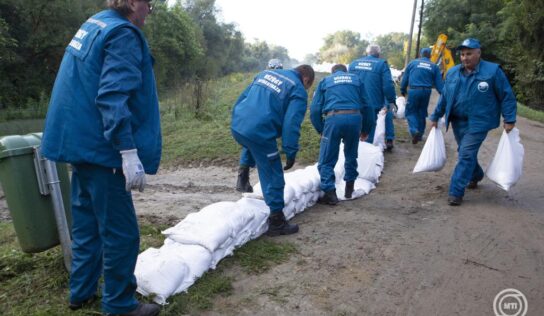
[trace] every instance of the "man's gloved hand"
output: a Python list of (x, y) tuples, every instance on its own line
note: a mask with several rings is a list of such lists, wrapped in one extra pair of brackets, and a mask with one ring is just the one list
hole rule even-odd
[(295, 159), (287, 159), (286, 163), (283, 169), (284, 170), (288, 170), (293, 167), (294, 163), (295, 163)]
[(126, 181), (126, 190), (129, 191), (133, 188), (137, 188), (142, 193), (146, 184), (145, 174), (143, 166), (137, 154), (137, 149), (132, 149), (130, 150), (120, 151), (122, 158), (122, 165), (123, 173), (125, 177)]

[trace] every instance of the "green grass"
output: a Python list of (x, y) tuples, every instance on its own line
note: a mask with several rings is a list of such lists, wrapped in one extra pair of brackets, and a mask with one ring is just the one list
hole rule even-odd
[[(198, 163), (211, 164), (225, 162), (235, 162), (239, 157), (241, 148), (232, 137), (230, 130), (231, 113), (232, 107), (241, 93), (252, 80), (254, 74), (233, 74), (211, 82), (204, 89), (207, 100), (198, 112), (191, 105), (195, 103), (191, 96), (194, 90), (192, 86), (183, 87), (176, 91), (165, 94), (161, 102), (161, 114), (163, 134), (163, 153), (162, 164), (168, 166), (191, 163)], [(303, 163), (312, 163), (316, 161), (319, 153), (319, 137), (311, 125), (308, 112), (301, 128), (300, 149), (297, 160)], [(324, 74), (318, 73), (313, 86), (308, 93), (310, 99), (317, 84)]]
[(43, 130), (44, 124), (44, 119), (29, 119), (27, 120), (15, 120), (0, 122), (0, 136), (13, 135), (23, 135), (31, 133), (40, 132)]
[(519, 115), (532, 120), (544, 123), (544, 111), (541, 111), (533, 109), (519, 103), (518, 104), (517, 113)]
[[(1, 222), (0, 227), (0, 293), (0, 315), (9, 316), (36, 315), (101, 315), (100, 302), (96, 301), (90, 306), (76, 312), (70, 311), (67, 307), (68, 295), (68, 273), (64, 270), (62, 253), (59, 246), (39, 254), (26, 254), (21, 251), (17, 243), (15, 232), (10, 222)], [(205, 273), (187, 292), (173, 296), (168, 300), (169, 304), (163, 307), (161, 315), (197, 314), (201, 311), (212, 308), (217, 296), (229, 296), (233, 290), (232, 284), (234, 276), (239, 277), (241, 273), (256, 274), (265, 272), (270, 268), (289, 259), (290, 255), (296, 252), (295, 246), (289, 243), (279, 243), (264, 237), (250, 242), (235, 251), (234, 256), (226, 258), (220, 262), (216, 270), (211, 270)], [(146, 218), (140, 218), (141, 250), (162, 245), (164, 238), (159, 232), (169, 226)], [(142, 301), (150, 301), (150, 298), (138, 297)]]

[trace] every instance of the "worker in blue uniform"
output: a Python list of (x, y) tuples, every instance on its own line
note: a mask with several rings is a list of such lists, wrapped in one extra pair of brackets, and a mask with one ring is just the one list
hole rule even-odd
[[(256, 164), (250, 152), (244, 147), (242, 147), (240, 158), (238, 175), (236, 187), (236, 190), (240, 192), (253, 192), (253, 189), (250, 183), (249, 178), (250, 172), (250, 168), (254, 168)], [(283, 64), (278, 58), (274, 58), (269, 60), (267, 65), (267, 69), (271, 70), (276, 69), (283, 69)]]
[(441, 94), (443, 87), (442, 77), (438, 66), (430, 60), (431, 48), (422, 48), (420, 52), (421, 57), (410, 62), (407, 67), (402, 78), (400, 92), (405, 97), (409, 86), (408, 98), (407, 100), (405, 114), (412, 139), (412, 143), (415, 144), (422, 140), (422, 136), (424, 135), (426, 126), (426, 120), (428, 113), (428, 106), (433, 86)]
[(443, 91), (436, 108), (430, 118), (433, 127), (437, 127), (438, 120), (444, 115), (447, 128), (451, 124), (458, 147), (458, 160), (452, 176), (449, 189), (448, 204), (454, 206), (461, 205), (466, 188), (475, 189), (479, 181), (483, 179), (484, 173), (477, 159), (478, 151), (489, 130), (499, 127), (501, 113), (503, 118), (505, 131), (509, 132), (514, 128), (516, 120), (517, 102), (507, 78), (499, 65), (481, 59), (481, 46), (479, 40), (472, 38), (467, 38), (459, 47), (461, 63), (448, 71)]
[(151, 9), (150, 1), (126, 0), (108, 0), (109, 9), (98, 13), (84, 22), (67, 47), (53, 88), (43, 134), (42, 153), (48, 160), (71, 163), (72, 167), (72, 261), (70, 277), (70, 308), (75, 310), (81, 308), (96, 298), (100, 278), (103, 277), (102, 308), (105, 314), (136, 315), (157, 315), (160, 310), (158, 304), (140, 304), (134, 296), (137, 286), (134, 271), (139, 250), (139, 228), (130, 190), (135, 189), (142, 191), (146, 183), (145, 174), (155, 174), (159, 165), (162, 149), (158, 100), (153, 68), (153, 60), (144, 35), (141, 30)]
[[(395, 107), (396, 94), (390, 68), (386, 60), (380, 57), (381, 49), (379, 45), (373, 43), (368, 46), (366, 50), (367, 56), (353, 61), (349, 66), (349, 72), (357, 74), (363, 83), (365, 88), (366, 96), (368, 103), (374, 110), (374, 123), (376, 121), (379, 111), (383, 108), (389, 110)], [(366, 142), (372, 142), (375, 127), (375, 123)], [(393, 149), (393, 143), (391, 138), (386, 143), (388, 150)], [(386, 106), (384, 106), (384, 100), (386, 100)]]
[(320, 187), (325, 195), (318, 201), (324, 204), (335, 205), (339, 202), (336, 193), (334, 168), (338, 160), (340, 141), (344, 142), (345, 168), (344, 178), (346, 182), (345, 191), (345, 198), (351, 198), (354, 190), (354, 183), (358, 175), (357, 168), (357, 160), (359, 137), (368, 135), (374, 115), (374, 110), (366, 104), (364, 86), (357, 75), (348, 73), (345, 65), (337, 64), (331, 70), (332, 74), (321, 81), (315, 91), (310, 110), (311, 121), (315, 129), (321, 136), (319, 161), (318, 168), (321, 179)]
[[(233, 107), (231, 129), (233, 136), (238, 143), (248, 150), (256, 164), (265, 201), (270, 210), (268, 236), (274, 236), (292, 234), (298, 232), (298, 226), (287, 222), (283, 212), (284, 204), (284, 183), (283, 170), (289, 170), (294, 164), (299, 147), (300, 130), (307, 106), (307, 91), (313, 83), (315, 75), (311, 65), (300, 65), (294, 69), (284, 70), (267, 70), (257, 74), (253, 81), (240, 96)], [(286, 157), (286, 164), (283, 169), (276, 139), (281, 137), (282, 147)]]

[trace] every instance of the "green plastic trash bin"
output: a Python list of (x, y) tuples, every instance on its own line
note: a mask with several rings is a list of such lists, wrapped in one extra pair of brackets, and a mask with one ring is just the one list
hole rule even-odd
[[(44, 251), (59, 244), (59, 239), (51, 195), (41, 195), (34, 164), (34, 147), (39, 146), (41, 142), (41, 132), (27, 135), (13, 135), (0, 138), (0, 179), (19, 243), (24, 252), (33, 253)], [(63, 164), (56, 164), (68, 226), (71, 227), (70, 186), (67, 165)]]

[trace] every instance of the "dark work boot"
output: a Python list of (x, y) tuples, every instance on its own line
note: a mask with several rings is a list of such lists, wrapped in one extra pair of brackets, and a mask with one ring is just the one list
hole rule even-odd
[(108, 316), (112, 316), (116, 315), (123, 316), (155, 316), (159, 315), (160, 309), (159, 305), (155, 304), (149, 304), (139, 303), (139, 304), (136, 309), (128, 313), (120, 314), (105, 314)]
[(391, 152), (392, 151), (394, 147), (393, 140), (386, 140), (386, 150), (387, 152)]
[(345, 191), (345, 198), (351, 198), (354, 191), (354, 181), (348, 181), (346, 182)]
[(468, 189), (477, 189), (478, 185), (478, 181), (474, 181), (474, 179), (472, 182), (471, 180), (467, 186)]
[(96, 300), (98, 297), (97, 295), (93, 295), (88, 299), (81, 302), (70, 302), (69, 304), (69, 308), (72, 310), (78, 310), (86, 306), (92, 305)]
[(240, 192), (249, 192), (249, 193), (253, 192), (253, 189), (249, 181), (249, 176), (250, 168), (246, 166), (240, 166), (238, 173), (238, 177), (237, 181), (236, 190)]
[(461, 197), (454, 196), (450, 195), (448, 198), (448, 204), (451, 206), (458, 206), (462, 204), (463, 198)]
[(283, 210), (278, 212), (274, 212), (269, 215), (268, 222), (269, 227), (266, 235), (274, 237), (274, 236), (287, 235), (298, 233), (299, 229), (298, 225), (294, 224), (289, 224), (284, 215)]
[(334, 189), (324, 193), (326, 194), (318, 200), (318, 203), (322, 204), (335, 205), (339, 202), (336, 194), (336, 190)]

